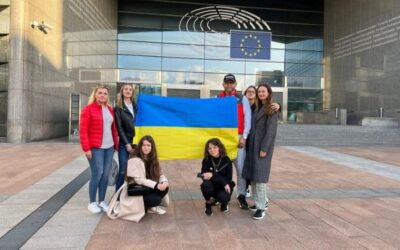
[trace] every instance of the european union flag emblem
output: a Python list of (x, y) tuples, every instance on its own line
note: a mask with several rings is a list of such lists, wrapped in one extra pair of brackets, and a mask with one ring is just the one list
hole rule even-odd
[(270, 60), (271, 48), (271, 32), (267, 32), (240, 30), (231, 30), (230, 37), (231, 41), (230, 45), (231, 47), (230, 54), (231, 58), (254, 59), (259, 59)]

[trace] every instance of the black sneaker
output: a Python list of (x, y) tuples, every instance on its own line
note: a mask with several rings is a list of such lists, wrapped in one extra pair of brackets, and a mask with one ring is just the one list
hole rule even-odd
[(255, 212), (257, 209), (256, 205), (255, 205), (248, 207), (248, 209)]
[(244, 195), (240, 195), (237, 197), (239, 204), (240, 208), (242, 209), (246, 209), (248, 208), (248, 204)]
[(212, 209), (212, 205), (210, 203), (206, 203), (205, 205), (205, 209), (204, 213), (209, 216), (211, 216), (213, 214)]
[(226, 204), (222, 203), (220, 209), (220, 211), (224, 213), (229, 211), (229, 209), (228, 204)]
[(264, 219), (265, 214), (264, 210), (257, 209), (254, 215), (253, 214), (253, 219), (258, 220), (262, 219), (263, 217)]

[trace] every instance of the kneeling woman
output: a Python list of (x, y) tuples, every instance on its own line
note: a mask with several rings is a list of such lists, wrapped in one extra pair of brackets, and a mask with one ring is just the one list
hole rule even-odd
[(211, 197), (222, 204), (220, 208), (221, 212), (228, 212), (228, 203), (230, 200), (232, 192), (235, 184), (232, 180), (232, 162), (226, 153), (226, 149), (222, 143), (218, 138), (212, 138), (205, 143), (204, 158), (202, 162), (201, 176), (203, 180), (201, 186), (201, 190), (206, 202), (205, 203), (205, 215), (212, 216), (212, 206)]
[[(146, 208), (149, 213), (165, 214), (165, 208), (169, 202), (168, 194), (169, 184), (167, 179), (162, 173), (158, 159), (157, 152), (154, 140), (152, 137), (147, 135), (140, 139), (137, 147), (133, 152), (132, 157), (128, 162), (125, 182), (121, 187), (114, 195), (110, 204), (108, 215), (111, 219), (121, 218), (138, 222), (144, 216)], [(144, 186), (149, 187), (150, 191), (142, 196), (128, 196), (127, 192), (128, 184), (135, 183)]]

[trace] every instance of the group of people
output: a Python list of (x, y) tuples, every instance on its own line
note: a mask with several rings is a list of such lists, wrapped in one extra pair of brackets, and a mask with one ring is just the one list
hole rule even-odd
[[(116, 107), (113, 109), (109, 101), (109, 89), (105, 86), (97, 86), (89, 98), (89, 104), (82, 110), (80, 125), (80, 138), (81, 146), (90, 164), (91, 175), (89, 183), (89, 201), (88, 210), (92, 213), (106, 212), (111, 219), (122, 218), (138, 222), (144, 216), (145, 212), (163, 214), (169, 203), (168, 191), (169, 187), (168, 179), (164, 176), (158, 159), (156, 145), (154, 139), (148, 135), (141, 138), (137, 146), (132, 144), (135, 133), (135, 121), (138, 108), (134, 100), (134, 85), (124, 82), (118, 95)], [(224, 90), (217, 97), (235, 96), (237, 101), (238, 119), (238, 145), (237, 156), (234, 162), (236, 168), (237, 178), (238, 201), (240, 208), (254, 210), (253, 219), (260, 219), (264, 217), (268, 204), (266, 189), (270, 171), (280, 105), (272, 102), (272, 91), (270, 86), (263, 84), (248, 87), (243, 95), (236, 91), (237, 82), (234, 75), (229, 74), (224, 77), (223, 84)], [(228, 204), (236, 184), (232, 179), (232, 163), (222, 142), (217, 138), (212, 138), (205, 143), (204, 157), (199, 175), (202, 179), (201, 191), (205, 199), (205, 215), (212, 215), (212, 207), (219, 203), (221, 212), (229, 212)], [(108, 184), (108, 177), (111, 167), (115, 150), (118, 151), (119, 168), (116, 183), (116, 191), (108, 205), (105, 201), (105, 196)], [(147, 187), (151, 190), (140, 196), (128, 196), (129, 184), (137, 184)], [(255, 206), (249, 206), (246, 199), (246, 194), (251, 183), (251, 195), (255, 202)]]
[[(151, 191), (144, 195), (131, 200), (130, 207), (137, 207), (134, 214), (132, 209), (127, 216), (137, 221), (143, 216), (146, 209), (150, 212), (162, 214), (166, 211), (159, 206), (164, 200), (168, 203), (168, 194), (169, 184), (167, 179), (163, 174), (158, 159), (155, 143), (151, 136), (143, 136), (136, 147), (132, 143), (135, 133), (135, 121), (137, 109), (134, 99), (134, 88), (132, 84), (124, 83), (118, 95), (116, 107), (113, 109), (109, 101), (109, 89), (105, 86), (97, 86), (90, 95), (88, 104), (82, 111), (80, 125), (80, 140), (81, 146), (89, 162), (91, 173), (89, 184), (89, 201), (88, 210), (92, 213), (105, 212), (115, 217), (115, 210), (120, 213), (117, 217), (126, 217), (120, 206), (124, 201), (122, 193), (126, 194), (129, 183), (135, 183), (149, 187)], [(118, 196), (112, 207), (104, 201), (108, 184), (108, 179), (115, 151), (118, 151), (119, 168), (116, 183), (116, 192), (113, 196)]]

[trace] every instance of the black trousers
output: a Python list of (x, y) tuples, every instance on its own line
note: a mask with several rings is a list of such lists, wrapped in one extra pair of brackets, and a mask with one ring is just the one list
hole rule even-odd
[(144, 204), (146, 208), (154, 207), (160, 205), (161, 201), (166, 194), (168, 193), (169, 189), (170, 188), (165, 189), (167, 190), (161, 191), (157, 189), (153, 189), (147, 194), (143, 196)]
[(227, 193), (223, 187), (216, 185), (211, 181), (209, 180), (204, 180), (202, 184), (200, 185), (202, 194), (206, 201), (209, 201), (211, 197), (213, 197), (219, 202), (223, 204), (227, 204), (230, 201), (234, 186), (230, 184), (231, 192)]

